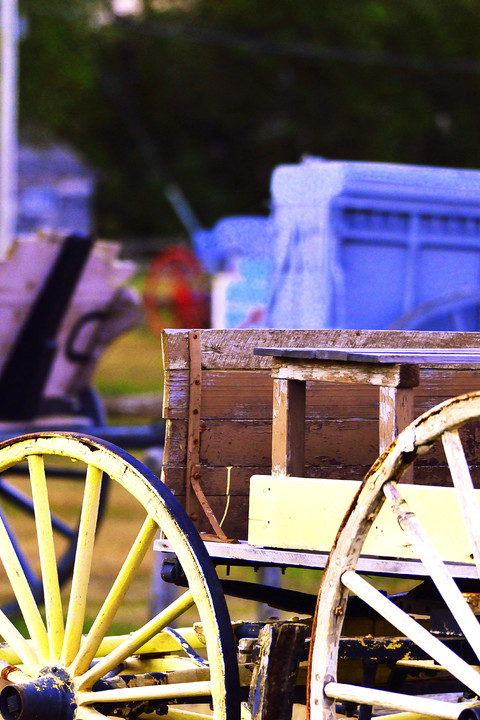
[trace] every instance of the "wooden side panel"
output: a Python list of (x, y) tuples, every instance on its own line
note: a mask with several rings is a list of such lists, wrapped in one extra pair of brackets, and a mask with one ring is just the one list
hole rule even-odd
[[(201, 388), (199, 482), (224, 530), (231, 537), (246, 538), (249, 478), (254, 474), (271, 474), (272, 440), (271, 433), (273, 390), (270, 357), (254, 356), (254, 347), (281, 346), (370, 347), (475, 348), (480, 345), (480, 334), (431, 332), (328, 330), (201, 330)], [(378, 455), (379, 388), (371, 386), (308, 382), (306, 392), (305, 455), (305, 476), (360, 480)], [(165, 331), (162, 339), (165, 367), (164, 417), (168, 418), (164, 460), (164, 480), (183, 504), (185, 498), (189, 383), (188, 331)], [(480, 369), (449, 369), (420, 368), (420, 386), (414, 389), (414, 417), (453, 396), (480, 389)], [(437, 448), (420, 459), (422, 465), (415, 469), (415, 483), (446, 482), (448, 477), (442, 449)], [(480, 452), (476, 449), (480, 430), (472, 428), (465, 444), (470, 461), (480, 465)], [(199, 530), (212, 531), (205, 517), (198, 517)]]

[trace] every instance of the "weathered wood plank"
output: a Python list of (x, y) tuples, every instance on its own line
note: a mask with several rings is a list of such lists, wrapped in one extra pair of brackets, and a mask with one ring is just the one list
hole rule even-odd
[[(340, 525), (359, 487), (359, 483), (342, 480), (297, 478), (281, 476), (253, 476), (251, 483), (248, 541), (252, 545), (276, 548), (327, 551), (332, 547)], [(423, 546), (418, 538), (412, 539), (409, 533), (402, 532), (406, 523), (420, 524), (432, 544), (431, 559), (436, 551), (443, 560), (461, 563), (473, 563), (472, 552), (455, 488), (447, 487), (401, 485), (400, 493), (415, 515), (406, 514), (402, 526), (387, 501), (373, 522), (362, 550), (362, 554), (380, 557), (421, 558), (428, 567)], [(474, 500), (480, 509), (480, 490), (474, 490)], [(448, 533), (438, 532), (443, 527), (448, 527)]]
[[(371, 465), (378, 455), (378, 423), (374, 420), (356, 420), (339, 421), (307, 421), (305, 437), (305, 457), (307, 465)], [(223, 466), (231, 465), (235, 466), (250, 465), (271, 466), (271, 422), (246, 420), (220, 420), (202, 421), (200, 440), (200, 463), (204, 465)], [(184, 465), (186, 461), (186, 421), (170, 421), (169, 426), (165, 462), (170, 465)]]
[[(374, 420), (365, 420), (357, 418), (348, 420), (307, 421), (305, 439), (305, 458), (306, 466), (328, 466), (371, 465), (378, 456), (378, 423)], [(202, 422), (200, 437), (200, 464), (214, 466), (271, 466), (271, 423), (267, 421), (237, 420), (213, 420)], [(170, 421), (165, 450), (165, 465), (186, 465), (186, 421)], [(480, 462), (480, 446), (475, 440), (479, 430), (476, 424), (466, 434), (465, 446), (469, 462), (476, 464)], [(444, 464), (442, 445), (437, 445), (419, 460), (422, 464)]]
[[(202, 402), (201, 413), (202, 417), (226, 417), (263, 418), (272, 416), (272, 380), (269, 371), (203, 371), (202, 376)], [(165, 418), (185, 418), (188, 405), (188, 371), (173, 371), (166, 374), (165, 380), (163, 413)]]
[[(344, 347), (359, 348), (366, 347), (411, 348), (478, 348), (480, 344), (480, 333), (371, 330), (284, 330), (261, 329), (213, 329), (201, 331), (202, 347), (202, 361), (204, 369), (249, 369), (270, 367), (270, 357), (253, 356), (253, 348), (258, 347)], [(165, 330), (162, 337), (165, 368), (171, 370), (186, 369), (188, 364), (187, 339), (187, 331)]]
[[(265, 466), (239, 467), (234, 466), (230, 468), (214, 467), (202, 467), (200, 472), (202, 488), (207, 496), (213, 495), (224, 496), (228, 494), (233, 497), (248, 495), (250, 480), (253, 475), (269, 473), (270, 469)], [(343, 467), (323, 466), (311, 466), (307, 468), (305, 477), (313, 478), (326, 477), (333, 479), (361, 480), (369, 469), (369, 466), (352, 465)], [(443, 487), (450, 483), (450, 475), (447, 466), (437, 466), (421, 466), (416, 468), (415, 477), (415, 484), (426, 485), (436, 484)], [(176, 496), (183, 496), (185, 487), (185, 468), (180, 466), (164, 466), (164, 482)], [(472, 473), (475, 486), (480, 489), (480, 467), (474, 467)], [(228, 473), (230, 473), (230, 486), (227, 494), (227, 483)]]
[[(269, 474), (269, 469), (260, 467), (242, 468), (235, 467), (231, 471), (231, 481), (228, 494), (231, 499), (227, 507), (226, 481), (227, 473), (225, 468), (201, 468), (202, 487), (218, 520), (221, 521), (226, 509), (227, 513), (221, 525), (227, 535), (239, 539), (246, 539), (248, 532), (249, 495), (250, 478), (254, 474)], [(360, 481), (369, 468), (363, 466), (337, 467), (329, 466), (307, 468), (307, 477)], [(415, 467), (415, 484), (447, 486), (451, 485), (450, 474), (447, 466), (422, 467)], [(165, 467), (164, 472), (164, 479), (168, 487), (173, 491), (180, 503), (184, 506), (185, 500), (185, 468), (177, 467)], [(211, 533), (211, 528), (206, 517), (201, 513), (195, 522), (199, 531)], [(472, 468), (472, 478), (476, 488), (480, 488), (480, 466)]]
[[(262, 475), (269, 474), (271, 468), (264, 466), (240, 467), (234, 466), (230, 469), (222, 467), (202, 467), (200, 472), (202, 488), (207, 496), (214, 495), (223, 496), (227, 495), (228, 471), (230, 475), (230, 484), (228, 494), (232, 497), (249, 495), (250, 478), (254, 475)], [(353, 465), (351, 466), (313, 466), (307, 467), (305, 477), (310, 478), (324, 478), (354, 480), (362, 480), (370, 466)], [(451, 477), (447, 465), (435, 465), (431, 466), (415, 466), (415, 485), (432, 485), (447, 486), (451, 484)], [(185, 468), (181, 466), (165, 466), (164, 471), (164, 481), (176, 496), (183, 496), (185, 487)], [(480, 488), (480, 466), (475, 466), (471, 469), (472, 479), (476, 488)]]
[(305, 647), (305, 640), (308, 628), (306, 624), (298, 623), (268, 623), (260, 631), (258, 639), (259, 650), (258, 659), (255, 664), (251, 682), (247, 705), (251, 713), (252, 720), (291, 720), (296, 678), (301, 657), (304, 653)]
[(291, 361), (273, 358), (272, 367), (273, 378), (299, 380), (297, 381), (334, 382), (352, 384), (368, 384), (391, 387), (415, 387), (419, 381), (419, 370), (417, 366), (396, 364), (390, 365), (384, 365), (373, 363), (364, 363), (325, 361), (311, 361), (307, 360)]
[[(202, 418), (228, 418), (263, 419), (272, 417), (273, 382), (269, 371), (203, 371), (202, 376)], [(349, 417), (378, 418), (378, 388), (366, 385), (348, 386), (335, 383), (323, 383), (307, 382), (306, 399), (306, 418), (334, 418)], [(463, 369), (448, 371), (442, 369), (420, 368), (420, 386), (414, 390), (414, 415), (421, 414), (437, 403), (447, 398), (480, 389), (480, 371)], [(175, 419), (186, 418), (188, 414), (188, 372), (183, 370), (167, 372), (164, 400), (164, 417)]]

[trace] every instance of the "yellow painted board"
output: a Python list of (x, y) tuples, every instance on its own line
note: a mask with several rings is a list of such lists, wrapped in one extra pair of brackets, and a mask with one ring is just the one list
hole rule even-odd
[[(341, 522), (360, 484), (358, 481), (255, 475), (251, 477), (250, 488), (248, 542), (253, 546), (298, 550), (329, 551), (333, 544)], [(415, 513), (445, 561), (468, 563), (473, 562), (455, 491), (449, 487), (404, 485), (399, 486), (402, 494)], [(386, 502), (370, 530), (362, 554), (381, 557), (412, 558), (416, 557)], [(480, 489), (475, 493), (480, 507)]]

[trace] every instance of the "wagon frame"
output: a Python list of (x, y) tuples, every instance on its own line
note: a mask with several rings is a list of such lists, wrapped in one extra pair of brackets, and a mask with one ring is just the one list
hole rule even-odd
[[(455, 349), (475, 353), (480, 338), (478, 334), (332, 331), (165, 331), (164, 335), (166, 443), (162, 482), (130, 456), (107, 443), (73, 433), (36, 433), (0, 445), (0, 470), (27, 459), (33, 489), (46, 598), (45, 618), (30, 594), (14, 549), (3, 532), (0, 553), (28, 628), (27, 641), (0, 615), (2, 676), (5, 686), (0, 696), (0, 710), (5, 720), (53, 717), (63, 720), (114, 717), (138, 718), (161, 714), (176, 720), (206, 719), (211, 704), (214, 718), (290, 718), (293, 703), (307, 691), (311, 718), (357, 715), (365, 720), (379, 707), (396, 719), (419, 717), (478, 718), (480, 686), (476, 655), (480, 654), (480, 629), (475, 610), (479, 594), (477, 569), (480, 564), (476, 495), (480, 458), (475, 444), (480, 416), (480, 364), (421, 367), (418, 386), (413, 389), (413, 411), (423, 411), (376, 460), (378, 441), (378, 387), (314, 383), (307, 387), (305, 479), (272, 474), (271, 436), (273, 384), (269, 357), (254, 355), (254, 347), (440, 348), (454, 357)], [(213, 564), (241, 564), (276, 566), (301, 565), (306, 554), (287, 547), (270, 549), (245, 544), (251, 475), (271, 479), (270, 484), (309, 491), (316, 478), (328, 478), (328, 492), (360, 477), (368, 472), (336, 537), (331, 555), (310, 549), (309, 554), (326, 565), (316, 611), (311, 597), (299, 591), (217, 579)], [(102, 473), (118, 483), (145, 509), (145, 521), (91, 629), (83, 635)], [(48, 490), (42, 458), (55, 455), (85, 464), (85, 492), (75, 569), (64, 623), (48, 506)], [(110, 637), (108, 629), (145, 550), (160, 527), (164, 537), (156, 545), (175, 554), (167, 558), (164, 576), (186, 590), (129, 637)], [(417, 488), (428, 487), (436, 477), (442, 494), (448, 490), (447, 513), (456, 493), (474, 561), (463, 555), (445, 564), (401, 495), (410, 487), (413, 507)], [(404, 558), (401, 574), (423, 579), (414, 590), (389, 599), (363, 578), (364, 572), (388, 576), (398, 572), (397, 552), (388, 551), (383, 571), (368, 556), (360, 561), (363, 543), (386, 498), (420, 560)], [(231, 623), (224, 594), (255, 597), (294, 612), (294, 620)], [(169, 626), (194, 606), (201, 623), (182, 629)], [(416, 485), (397, 483), (415, 461), (417, 465)], [(446, 461), (430, 449), (438, 438), (444, 443)], [(454, 488), (441, 487), (450, 472)], [(347, 604), (349, 591), (359, 597)], [(296, 429), (299, 416), (287, 426)], [(436, 509), (427, 497), (427, 511)], [(438, 699), (439, 687), (448, 698)], [(443, 596), (448, 612), (440, 610)], [(192, 703), (208, 706), (191, 709)]]

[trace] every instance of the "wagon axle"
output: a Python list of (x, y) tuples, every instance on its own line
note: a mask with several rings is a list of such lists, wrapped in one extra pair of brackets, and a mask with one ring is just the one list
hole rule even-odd
[(6, 686), (0, 694), (0, 712), (4, 720), (39, 720), (47, 717), (51, 720), (73, 720), (77, 706), (70, 676), (64, 669), (55, 666), (46, 668), (40, 673), (37, 679), (29, 683)]

